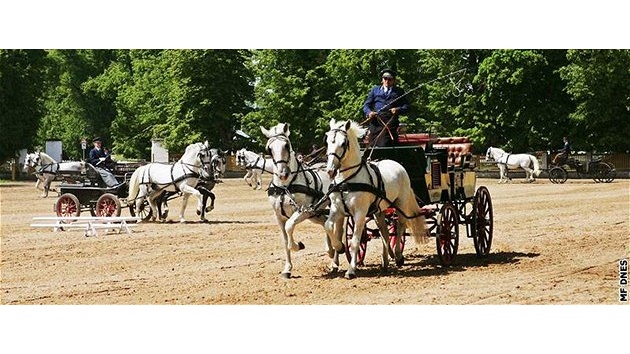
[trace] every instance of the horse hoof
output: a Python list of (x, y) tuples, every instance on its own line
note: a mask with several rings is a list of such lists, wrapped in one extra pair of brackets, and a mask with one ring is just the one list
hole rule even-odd
[(396, 263), (397, 267), (400, 267), (404, 265), (405, 261), (404, 257), (399, 260), (396, 260)]
[(345, 254), (346, 249), (344, 245), (342, 245), (341, 249), (336, 252), (339, 254)]
[(200, 210), (196, 210), (196, 213), (198, 216), (201, 215), (201, 211)]
[(283, 279), (289, 279), (291, 278), (291, 274), (290, 272), (288, 273), (282, 273), (281, 276)]
[(207, 206), (205, 212), (207, 213), (213, 210), (214, 208), (213, 206), (209, 206), (208, 208)]
[(301, 250), (305, 249), (305, 246), (302, 241), (299, 241), (298, 244), (299, 250)]
[(351, 280), (351, 279), (355, 279), (356, 278), (356, 274), (354, 273), (346, 273), (345, 276), (345, 278)]

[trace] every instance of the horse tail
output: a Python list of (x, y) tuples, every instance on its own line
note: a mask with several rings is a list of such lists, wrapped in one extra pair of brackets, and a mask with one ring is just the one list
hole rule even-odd
[(536, 157), (532, 155), (530, 155), (530, 160), (532, 161), (534, 168), (533, 175), (537, 177), (539, 176), (541, 172), (539, 163)]
[(415, 243), (419, 245), (428, 243), (428, 236), (426, 228), (426, 221), (422, 211), (415, 198), (415, 195), (410, 187), (409, 189), (410, 193), (408, 193), (409, 195), (406, 199), (406, 204), (404, 209), (404, 213), (408, 216), (407, 223), (410, 229), (411, 229), (411, 233), (414, 238)]
[(140, 181), (142, 173), (143, 168), (141, 166), (133, 172), (132, 176), (130, 177), (129, 184), (127, 203), (129, 206), (135, 204), (135, 200), (139, 194), (140, 188)]

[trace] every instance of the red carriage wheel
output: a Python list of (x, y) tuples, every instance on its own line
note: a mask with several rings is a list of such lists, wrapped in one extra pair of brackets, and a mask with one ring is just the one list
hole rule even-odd
[[(368, 235), (367, 224), (364, 228), (359, 245), (359, 248), (357, 258), (357, 266), (363, 266), (367, 248), (367, 243), (369, 239)], [(351, 262), (350, 241), (352, 240), (354, 227), (354, 220), (348, 216), (346, 226), (346, 252), (345, 252), (348, 262)]]
[(490, 194), (486, 187), (480, 186), (475, 194), (473, 204), (473, 240), (477, 256), (484, 256), (488, 255), (491, 247), (493, 234), (493, 209)]
[(65, 193), (60, 196), (55, 203), (55, 211), (58, 217), (69, 217), (74, 216), (78, 217), (80, 214), (80, 204), (78, 198), (74, 195), (70, 193)]
[(95, 210), (96, 216), (101, 217), (105, 217), (120, 216), (121, 212), (121, 205), (119, 199), (114, 195), (110, 193), (106, 193), (101, 195), (97, 201), (95, 206)]
[(457, 253), (459, 238), (459, 228), (457, 211), (453, 205), (447, 202), (442, 208), (440, 215), (440, 220), (436, 237), (436, 247), (441, 264), (447, 266), (451, 265), (454, 258)]

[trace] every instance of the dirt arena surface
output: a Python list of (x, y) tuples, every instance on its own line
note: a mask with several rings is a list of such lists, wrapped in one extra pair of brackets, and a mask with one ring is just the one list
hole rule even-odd
[[(484, 185), (490, 190), (494, 209), (494, 238), (490, 255), (483, 259), (476, 258), (472, 240), (465, 237), (464, 228), (460, 232), (460, 247), (454, 266), (445, 269), (439, 265), (433, 237), (428, 245), (416, 246), (410, 237), (405, 248), (406, 264), (398, 269), (391, 261), (389, 273), (380, 272), (380, 240), (369, 242), (365, 267), (360, 268), (356, 279), (349, 280), (342, 277), (348, 263), (341, 257), (342, 273), (328, 274), (328, 258), (324, 251), (324, 230), (307, 221), (296, 228), (296, 237), (304, 242), (306, 249), (293, 254), (293, 277), (287, 280), (280, 277), (284, 262), (280, 238), (265, 191), (254, 191), (240, 179), (226, 179), (215, 188), (216, 208), (208, 214), (209, 223), (199, 223), (192, 197), (185, 214), (190, 223), (150, 223), (137, 226), (132, 234), (99, 232), (98, 237), (84, 237), (82, 231), (54, 232), (50, 229), (30, 227), (33, 216), (51, 216), (56, 193), (43, 200), (32, 182), (7, 182), (0, 184), (1, 218), (1, 304), (14, 304), (287, 304), (375, 304), (440, 305), (499, 304), (619, 304), (619, 260), (629, 258), (629, 237), (630, 179), (619, 179), (609, 184), (599, 184), (587, 179), (569, 181), (561, 186), (542, 178), (530, 185), (517, 180), (500, 186), (495, 179), (477, 179), (477, 186)], [(175, 220), (181, 203), (180, 198), (171, 201), (170, 219)], [(126, 208), (121, 215), (130, 216)]]

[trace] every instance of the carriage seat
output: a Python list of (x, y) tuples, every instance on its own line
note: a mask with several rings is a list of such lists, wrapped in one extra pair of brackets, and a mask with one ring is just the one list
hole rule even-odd
[(398, 145), (409, 146), (420, 146), (425, 150), (427, 144), (432, 138), (429, 133), (411, 133), (409, 134), (405, 133), (399, 135), (398, 140)]
[(441, 138), (437, 138), (434, 142), (432, 147), (436, 148), (445, 148), (448, 155), (448, 166), (454, 165), (457, 168), (475, 168), (474, 163), (472, 160), (472, 144), (468, 137), (445, 137)]
[(106, 185), (102, 178), (100, 174), (92, 164), (86, 162), (85, 167), (86, 177), (89, 181), (91, 185), (96, 186), (102, 187), (106, 187)]

